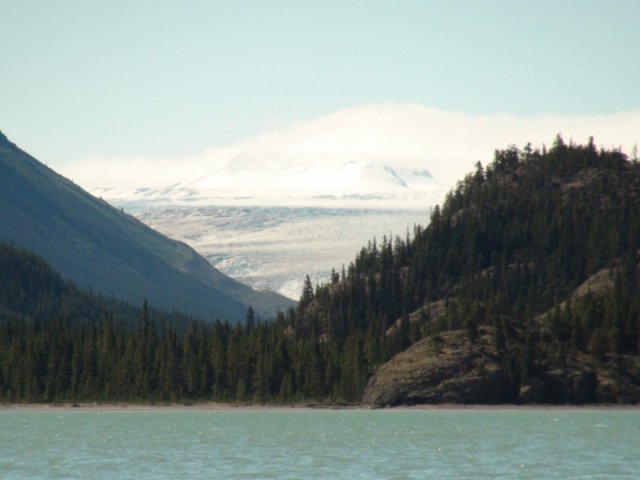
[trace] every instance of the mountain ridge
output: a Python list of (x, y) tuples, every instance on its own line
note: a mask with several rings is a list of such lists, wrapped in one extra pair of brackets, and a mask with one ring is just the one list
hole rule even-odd
[(289, 158), (268, 159), (257, 157), (238, 164), (237, 157), (233, 156), (219, 162), (205, 174), (169, 185), (153, 187), (104, 187), (91, 189), (93, 194), (115, 202), (123, 203), (212, 206), (217, 205), (240, 206), (314, 206), (330, 208), (414, 209), (416, 204), (430, 205), (438, 201), (445, 193), (446, 187), (425, 168), (407, 167), (360, 157), (352, 158), (330, 157), (314, 161), (303, 161), (293, 157)]
[(262, 316), (273, 316), (278, 309), (292, 305), (289, 300), (274, 294), (257, 292), (224, 275), (213, 268), (188, 245), (165, 237), (101, 199), (92, 196), (69, 180), (61, 176), (17, 147), (3, 135), (0, 145), (0, 179), (3, 188), (0, 197), (0, 239), (10, 244), (29, 249), (40, 255), (65, 277), (74, 280), (80, 287), (140, 304), (145, 299), (159, 307), (169, 309), (174, 308), (209, 319), (219, 317), (232, 321), (241, 321), (250, 305)]

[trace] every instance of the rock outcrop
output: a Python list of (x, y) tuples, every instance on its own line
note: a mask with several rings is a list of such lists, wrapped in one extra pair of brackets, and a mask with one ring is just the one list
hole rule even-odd
[(451, 403), (456, 404), (495, 404), (507, 402), (508, 396), (508, 383), (502, 371), (499, 359), (491, 343), (491, 336), (487, 329), (482, 329), (478, 340), (472, 347), (464, 331), (446, 332), (423, 339), (382, 366), (369, 381), (363, 396), (363, 403), (375, 407), (402, 405)]
[(509, 378), (493, 343), (493, 328), (483, 326), (475, 343), (471, 345), (465, 331), (460, 330), (441, 333), (421, 340), (380, 367), (368, 383), (361, 403), (375, 408), (402, 405), (434, 404), (547, 404), (640, 403), (640, 358), (626, 355), (610, 355), (601, 362), (594, 362), (592, 357), (580, 353), (567, 354), (563, 364), (559, 365), (542, 356), (534, 361), (530, 374), (527, 379)]

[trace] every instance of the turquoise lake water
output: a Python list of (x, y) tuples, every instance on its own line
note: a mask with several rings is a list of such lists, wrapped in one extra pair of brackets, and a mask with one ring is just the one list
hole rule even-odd
[(380, 410), (376, 411), (358, 410), (112, 410), (81, 409), (23, 410), (0, 410), (0, 479), (428, 479), (640, 479), (640, 410)]

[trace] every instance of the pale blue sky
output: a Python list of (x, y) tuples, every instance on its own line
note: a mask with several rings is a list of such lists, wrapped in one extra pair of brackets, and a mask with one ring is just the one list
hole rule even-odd
[(188, 1), (0, 0), (0, 129), (13, 141), (52, 167), (90, 157), (170, 156), (193, 155), (208, 147), (236, 142), (277, 125), (316, 118), (345, 108), (372, 103), (412, 103), (470, 115), (504, 113), (527, 116), (545, 113), (591, 115), (640, 110), (640, 1), (543, 0), (525, 1)]

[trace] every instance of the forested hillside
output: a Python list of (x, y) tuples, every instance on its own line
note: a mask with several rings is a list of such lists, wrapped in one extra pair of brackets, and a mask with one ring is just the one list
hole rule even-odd
[[(511, 148), (496, 152), (493, 162), (485, 168), (480, 164), (448, 194), (442, 207), (435, 209), (427, 228), (416, 226), (413, 239), (384, 239), (363, 249), (348, 269), (344, 281), (334, 274), (332, 284), (304, 292), (294, 328), (342, 338), (364, 335), (360, 360), (363, 381), (396, 351), (400, 351), (424, 337), (437, 344), (444, 333), (459, 330), (466, 332), (467, 348), (471, 350), (483, 331), (490, 337), (491, 350), (486, 353), (499, 370), (503, 391), (490, 398), (495, 402), (539, 401), (544, 402), (585, 401), (640, 401), (637, 392), (625, 393), (622, 384), (638, 386), (640, 370), (637, 358), (640, 347), (640, 165), (617, 150), (598, 150), (591, 139), (587, 145), (566, 144), (559, 135), (549, 151)], [(594, 378), (586, 394), (580, 395), (554, 387), (573, 371), (579, 371), (582, 378)], [(390, 403), (419, 402), (423, 399), (408, 392), (394, 396)], [(598, 378), (598, 370), (607, 365), (606, 378)], [(626, 356), (633, 356), (635, 362), (629, 367)], [(486, 354), (480, 352), (469, 361), (474, 361)], [(453, 395), (449, 401), (464, 401)]]
[(479, 403), (583, 403), (640, 402), (640, 165), (617, 150), (597, 150), (592, 140), (586, 145), (566, 144), (559, 136), (548, 151), (511, 148), (497, 152), (486, 169), (479, 163), (434, 210), (427, 227), (419, 226), (405, 236), (371, 241), (343, 271), (332, 271), (327, 284), (315, 286), (306, 281), (298, 307), (278, 314), (275, 320), (258, 322), (250, 310), (245, 325), (193, 323), (184, 334), (144, 310), (134, 327), (124, 328), (107, 315), (74, 329), (61, 318), (56, 326), (18, 317), (4, 322), (0, 331), (0, 398), (10, 401), (138, 400), (143, 401), (196, 401), (200, 400), (358, 402), (363, 399), (372, 406), (430, 402)]
[[(84, 323), (92, 323), (106, 313), (111, 317), (118, 318), (123, 324), (133, 326), (141, 316), (143, 305), (134, 305), (121, 300), (104, 296), (78, 288), (72, 281), (66, 280), (41, 257), (29, 251), (16, 248), (4, 243), (0, 242), (0, 321), (13, 318), (36, 319), (38, 323), (48, 323), (60, 318), (74, 326)], [(184, 331), (194, 318), (176, 311), (164, 311), (148, 306), (150, 313), (174, 325), (178, 331)]]

